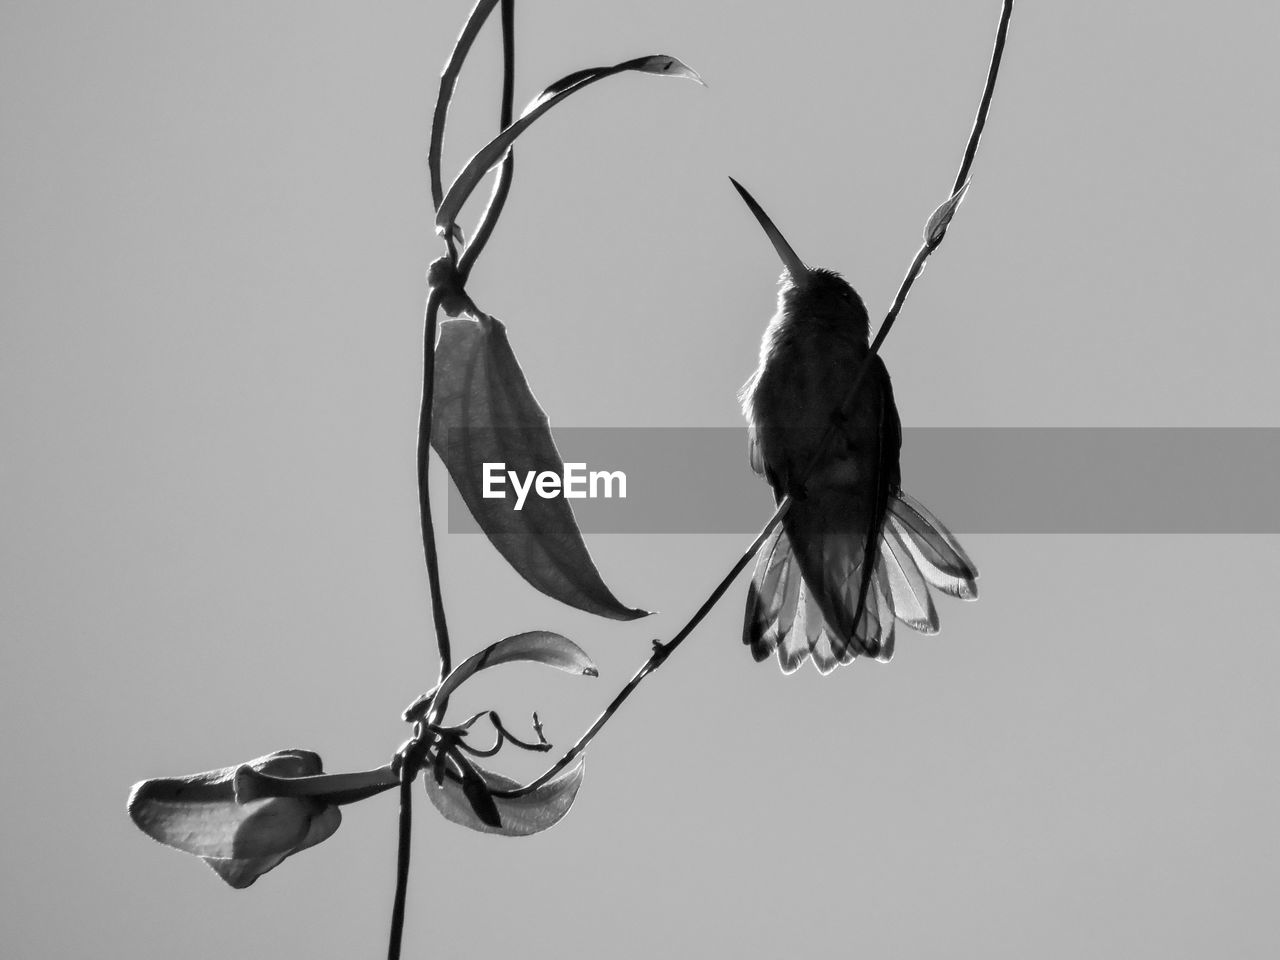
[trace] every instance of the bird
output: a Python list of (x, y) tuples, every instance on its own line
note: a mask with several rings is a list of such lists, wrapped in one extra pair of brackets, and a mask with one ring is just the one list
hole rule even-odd
[[(977, 568), (951, 532), (926, 507), (901, 489), (901, 427), (887, 366), (869, 350), (869, 316), (862, 298), (838, 272), (807, 267), (746, 188), (730, 178), (783, 260), (776, 311), (763, 334), (758, 366), (738, 394), (748, 426), (750, 464), (771, 485), (776, 504), (790, 496), (792, 505), (761, 546), (748, 592), (742, 638), (758, 663), (775, 653), (783, 673), (792, 674), (810, 657), (823, 676), (861, 656), (887, 663), (894, 653), (896, 620), (926, 635), (939, 632), (939, 619), (930, 588), (966, 600), (977, 599)], [(869, 368), (847, 409), (850, 387), (869, 356)]]

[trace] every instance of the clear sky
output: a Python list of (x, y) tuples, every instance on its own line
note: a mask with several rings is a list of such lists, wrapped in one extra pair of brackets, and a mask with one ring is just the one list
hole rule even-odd
[[(241, 892), (134, 830), (123, 809), (134, 780), (219, 767), (288, 746), (315, 749), (335, 772), (382, 764), (406, 733), (397, 714), (435, 675), (413, 479), (424, 268), (437, 255), (425, 171), (427, 124), (438, 74), (469, 3), (98, 2), (0, 2), (0, 722), (7, 775), (0, 839), (0, 953), (7, 957), (381, 956), (394, 881), (395, 803), (391, 794), (349, 808), (339, 833)], [(894, 662), (785, 677), (739, 644), (743, 582), (593, 744), (578, 805), (555, 830), (528, 840), (496, 840), (447, 824), (419, 803), (405, 955), (418, 957), (883, 956), (1274, 956), (1279, 655), (1270, 610), (1280, 539), (1260, 536), (995, 536), (964, 537), (983, 574), (978, 604), (943, 601), (941, 637), (901, 636)], [(725, 178), (743, 180), (809, 260), (841, 270), (882, 316), (933, 206), (947, 195), (980, 92), (1000, 3), (917, 0), (849, 3), (560, 0), (519, 6), (517, 105), (566, 72), (652, 52), (674, 53), (698, 69), (711, 87), (626, 76), (601, 83), (550, 113), (519, 145), (513, 196), (470, 292), (505, 323), (534, 390), (556, 425), (731, 426), (775, 296), (778, 262)], [(1280, 13), (1274, 3), (1020, 3), (971, 192), (885, 348), (904, 424), (920, 426), (1278, 426), (1275, 305)], [(481, 679), (466, 702), (523, 718), (536, 706), (552, 741), (567, 746), (645, 655), (654, 636), (671, 636), (749, 541), (749, 536), (592, 535), (595, 560), (621, 599), (662, 613), (629, 625), (594, 619), (533, 593), (479, 537), (442, 540), (447, 603), (459, 654), (528, 628), (556, 629), (583, 644), (602, 668), (595, 681), (514, 665)], [(453, 172), (497, 125), (496, 22), (464, 74), (445, 164)]]

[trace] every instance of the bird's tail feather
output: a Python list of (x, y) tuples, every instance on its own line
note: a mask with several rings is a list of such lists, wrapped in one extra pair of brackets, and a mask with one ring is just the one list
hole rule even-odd
[(908, 547), (925, 579), (933, 586), (952, 596), (968, 600), (977, 599), (977, 568), (951, 532), (922, 504), (903, 491), (890, 500), (887, 524)]
[[(743, 639), (759, 662), (776, 652), (783, 673), (793, 673), (810, 657), (823, 675), (861, 655), (887, 662), (893, 655), (895, 619), (927, 635), (938, 632), (938, 615), (929, 591), (929, 584), (961, 598), (976, 599), (976, 568), (950, 532), (918, 502), (902, 493), (892, 498), (876, 554), (875, 564), (860, 613), (857, 606), (862, 588), (866, 536), (854, 530), (815, 533), (804, 520), (805, 509), (798, 510), (797, 522), (778, 526), (760, 550), (747, 601)], [(792, 536), (806, 545), (803, 554), (793, 549)]]

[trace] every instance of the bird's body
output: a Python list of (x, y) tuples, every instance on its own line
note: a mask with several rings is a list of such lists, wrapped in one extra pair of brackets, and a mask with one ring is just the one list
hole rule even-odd
[[(878, 359), (870, 372), (871, 382), (862, 396), (872, 398), (855, 406), (839, 424), (842, 445), (828, 456), (820, 447), (847, 394), (851, 377), (868, 354), (869, 319), (861, 299), (841, 277), (828, 271), (816, 271), (804, 288), (783, 274), (777, 311), (763, 335), (758, 369), (742, 390), (743, 410), (751, 429), (753, 466), (785, 494), (797, 487), (868, 479), (881, 429), (879, 409), (883, 395), (889, 392), (889, 407), (897, 424), (886, 370)], [(821, 470), (802, 485), (800, 475), (822, 452)], [(897, 447), (892, 456), (896, 471)]]
[(928, 586), (965, 599), (976, 598), (976, 570), (953, 536), (924, 507), (901, 491), (899, 460), (901, 429), (888, 372), (880, 357), (874, 357), (851, 406), (842, 410), (851, 386), (868, 354), (869, 317), (861, 299), (845, 280), (831, 271), (805, 268), (753, 200), (739, 187), (789, 266), (782, 279), (777, 311), (764, 333), (758, 368), (742, 389), (742, 407), (749, 426), (751, 466), (768, 480), (778, 501), (789, 495), (793, 502), (782, 523), (762, 546), (748, 597), (743, 638), (759, 661), (777, 651), (781, 668), (789, 674), (810, 657), (824, 674), (860, 655), (887, 661), (893, 654), (895, 619), (925, 633), (937, 633), (938, 619)]

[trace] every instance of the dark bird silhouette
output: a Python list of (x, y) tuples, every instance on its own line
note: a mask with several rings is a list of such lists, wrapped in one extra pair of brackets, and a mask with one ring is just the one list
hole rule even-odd
[(777, 501), (789, 495), (794, 504), (760, 550), (747, 601), (743, 639), (759, 662), (776, 650), (783, 673), (793, 673), (809, 656), (823, 675), (861, 655), (886, 662), (893, 655), (895, 619), (925, 634), (938, 633), (939, 623), (929, 586), (963, 599), (976, 599), (977, 570), (953, 535), (922, 505), (901, 490), (899, 461), (901, 429), (888, 371), (877, 354), (849, 409), (840, 410), (861, 364), (869, 355), (869, 317), (862, 299), (840, 275), (827, 269), (807, 268), (748, 191), (732, 181), (784, 260), (777, 310), (763, 336), (758, 367), (740, 392), (749, 431), (750, 464), (771, 484)]

